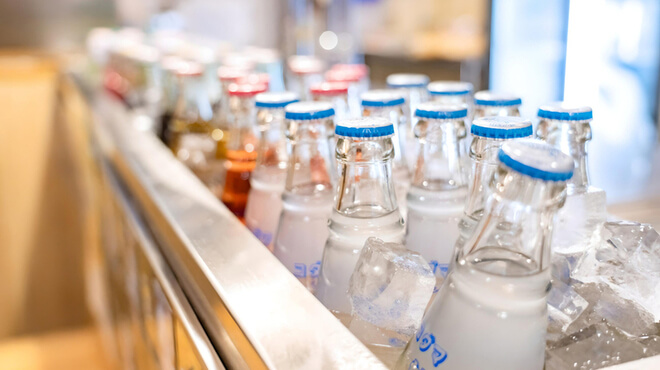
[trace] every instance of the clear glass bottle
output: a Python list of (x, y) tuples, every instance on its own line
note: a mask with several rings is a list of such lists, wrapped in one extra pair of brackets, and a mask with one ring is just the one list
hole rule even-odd
[(298, 101), (297, 94), (290, 92), (266, 92), (255, 96), (255, 103), (257, 110), (257, 124), (259, 132), (259, 141), (256, 166), (250, 177), (250, 188), (245, 213), (246, 225), (259, 240), (272, 251), (273, 249), (274, 238), (282, 208), (282, 196), (285, 187), (288, 156), (286, 146), (286, 140), (284, 116), (284, 110), (287, 105)]
[(244, 222), (244, 214), (250, 187), (250, 176), (256, 165), (257, 151), (256, 119), (255, 96), (266, 91), (266, 86), (251, 84), (231, 84), (228, 89), (230, 114), (230, 123), (229, 128), (230, 132), (226, 155), (226, 171), (225, 180), (220, 199), (234, 215)]
[(198, 63), (186, 62), (179, 66), (176, 71), (178, 82), (178, 96), (171, 123), (168, 128), (167, 141), (175, 156), (185, 164), (209, 187), (213, 188), (221, 184), (222, 172), (222, 163), (216, 159), (217, 142), (213, 135), (213, 112), (210, 101), (204, 88), (203, 69)]
[(455, 105), (458, 104), (466, 104), (471, 110), (472, 106), (472, 99), (471, 95), (473, 90), (473, 86), (470, 82), (456, 81), (435, 81), (428, 84), (427, 88), (430, 96), (430, 100), (438, 103)]
[(160, 119), (160, 125), (158, 135), (161, 140), (168, 146), (167, 137), (169, 129), (169, 126), (172, 120), (176, 106), (178, 94), (178, 89), (179, 85), (178, 81), (177, 72), (178, 68), (186, 62), (183, 59), (177, 56), (168, 56), (161, 59), (162, 80), (163, 80), (161, 85), (163, 89), (162, 96), (162, 111)]
[(445, 277), (459, 232), (458, 224), (463, 212), (467, 190), (467, 183), (461, 149), (466, 136), (465, 120), (468, 113), (468, 105), (443, 105), (436, 103), (424, 103), (419, 105), (416, 111), (417, 121), (414, 131), (419, 141), (420, 150), (413, 173), (412, 184), (407, 194), (408, 212), (406, 238), (406, 245), (408, 249), (418, 252), (429, 262), (436, 276), (439, 280)]
[(236, 67), (228, 67), (224, 66), (218, 68), (217, 72), (220, 83), (220, 93), (219, 100), (213, 103), (213, 109), (215, 116), (213, 124), (214, 126), (214, 137), (219, 138), (216, 150), (216, 158), (222, 160), (226, 159), (227, 150), (227, 146), (230, 136), (230, 124), (231, 114), (230, 107), (229, 86), (238, 83), (250, 73), (248, 69)]
[(310, 86), (310, 90), (311, 96), (313, 101), (317, 101), (328, 102), (332, 104), (335, 111), (335, 121), (337, 122), (349, 118), (348, 103), (348, 84), (341, 82), (324, 82)]
[(414, 166), (414, 161), (416, 156), (418, 142), (414, 136), (413, 130), (413, 126), (416, 120), (415, 115), (415, 111), (418, 105), (429, 100), (427, 89), (429, 81), (429, 77), (422, 74), (416, 74), (396, 73), (388, 76), (386, 81), (389, 88), (396, 89), (403, 93), (405, 101), (403, 108), (404, 113), (407, 118), (405, 127), (400, 128), (405, 149), (407, 154), (407, 165), (411, 170)]
[(392, 139), (394, 146), (394, 158), (392, 162), (392, 169), (396, 195), (400, 212), (405, 220), (406, 214), (406, 194), (410, 185), (410, 175), (407, 164), (405, 150), (405, 140), (400, 133), (406, 131), (400, 131), (407, 126), (407, 120), (403, 110), (404, 104), (404, 97), (399, 91), (393, 90), (372, 90), (361, 94), (362, 114), (363, 117), (378, 117), (387, 119), (394, 125), (394, 135)]
[(457, 253), (454, 269), (450, 272), (428, 310), (420, 328), (395, 367), (399, 369), (430, 369), (440, 366), (449, 369), (542, 369), (544, 364), (547, 321), (547, 296), (550, 280), (552, 219), (555, 213), (564, 203), (566, 192), (566, 181), (572, 176), (573, 162), (571, 158), (545, 143), (530, 138), (504, 143), (498, 155), (500, 163), (490, 183), (492, 195), (488, 202), (486, 212), (466, 244)]
[[(487, 200), (490, 195), (489, 183), (499, 164), (497, 157), (500, 149), (503, 144), (511, 140), (532, 137), (533, 129), (531, 121), (518, 117), (510, 117), (494, 116), (474, 120), (471, 128), (472, 138), (469, 155), (472, 176), (468, 180), (468, 193), (465, 203), (464, 213), (459, 223), (459, 235), (454, 248), (454, 254), (463, 247), (468, 237), (472, 235), (477, 224), (483, 216)], [(451, 258), (452, 264), (455, 258)]]
[(565, 205), (557, 215), (553, 245), (553, 250), (562, 253), (573, 253), (582, 252), (587, 248), (594, 233), (600, 224), (606, 221), (606, 195), (604, 191), (590, 185), (588, 173), (586, 144), (592, 138), (591, 123), (593, 117), (592, 108), (584, 106), (577, 106), (564, 103), (555, 103), (538, 108), (539, 123), (536, 132), (536, 137), (555, 147), (573, 158), (575, 165), (575, 172), (573, 177), (567, 184), (568, 197)]
[(473, 119), (492, 116), (520, 116), (520, 112), (519, 109), (522, 102), (521, 98), (510, 94), (487, 91), (480, 91), (474, 94), (474, 110)]
[(311, 100), (310, 87), (315, 84), (322, 82), (323, 78), (322, 75), (324, 67), (324, 63), (319, 59), (313, 56), (297, 55), (293, 55), (288, 58), (287, 61), (288, 66), (286, 80), (287, 86), (287, 90), (297, 93), (304, 100)]
[(335, 193), (335, 203), (328, 226), (329, 234), (324, 250), (316, 296), (326, 307), (341, 318), (350, 315), (351, 307), (347, 294), (349, 281), (361, 250), (367, 238), (374, 236), (387, 242), (402, 242), (404, 235), (404, 223), (398, 209), (392, 174), (392, 161), (394, 157), (394, 146), (392, 139), (394, 127), (388, 119), (368, 117), (342, 121), (334, 128), (337, 139), (336, 157), (340, 174)]
[(331, 104), (323, 102), (301, 102), (289, 104), (285, 109), (286, 129), (290, 154), (287, 167), (286, 186), (282, 198), (283, 206), (274, 243), (274, 254), (301, 282), (309, 290), (313, 292), (317, 284), (324, 244), (328, 234), (327, 222), (332, 209), (333, 197), (333, 174), (329, 139), (332, 135), (334, 111)]

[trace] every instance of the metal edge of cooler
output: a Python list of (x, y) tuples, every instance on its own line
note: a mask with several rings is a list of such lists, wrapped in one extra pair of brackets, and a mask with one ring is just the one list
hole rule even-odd
[[(148, 264), (151, 271), (167, 301), (166, 305), (176, 323), (171, 322), (167, 329), (172, 334), (174, 347), (178, 347), (179, 341), (175, 334), (180, 325), (187, 344), (184, 348), (176, 348), (177, 357), (186, 358), (193, 357), (192, 363), (210, 370), (221, 370), (225, 369), (189, 302), (177, 281), (172, 271), (159, 252), (155, 242), (148, 229), (129, 200), (122, 187), (114, 177), (113, 171), (105, 166), (104, 171), (107, 179), (107, 183), (111, 188), (114, 196), (125, 217), (126, 223), (131, 230), (139, 250), (135, 252), (144, 257)], [(153, 317), (155, 321), (166, 321), (159, 317)], [(192, 353), (180, 353), (187, 350)], [(197, 366), (192, 368), (201, 368)]]
[(93, 125), (101, 143), (102, 151), (128, 188), (201, 321), (222, 361), (229, 368), (268, 368), (291, 369), (313, 368), (336, 369), (358, 368), (365, 369), (385, 369), (384, 365), (317, 300), (290, 273), (215, 197), (153, 134), (138, 131), (130, 125), (130, 117), (120, 103), (102, 92), (88, 97), (94, 112)]

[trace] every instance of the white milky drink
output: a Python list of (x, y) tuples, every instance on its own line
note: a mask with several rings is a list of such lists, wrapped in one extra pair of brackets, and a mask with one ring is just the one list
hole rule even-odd
[(291, 149), (287, 169), (286, 187), (282, 197), (283, 206), (275, 239), (274, 254), (311, 292), (315, 290), (319, 275), (319, 268), (325, 242), (328, 236), (327, 222), (333, 205), (332, 177), (329, 138), (333, 131), (333, 119), (334, 111), (331, 104), (323, 102), (290, 103), (285, 109), (285, 114), (289, 144)]
[(571, 158), (541, 141), (529, 139), (521, 139), (503, 144), (498, 156), (500, 163), (490, 182), (492, 193), (483, 216), (462, 248), (458, 251), (454, 265), (424, 317), (421, 327), (407, 347), (394, 369), (450, 369), (541, 370), (544, 366), (547, 319), (547, 296), (550, 280), (550, 248), (554, 213), (563, 205), (566, 194), (566, 182), (573, 174), (573, 162)]
[(393, 124), (384, 118), (362, 118), (342, 121), (336, 127), (335, 132), (337, 139), (336, 157), (340, 175), (336, 186), (334, 207), (328, 225), (329, 234), (325, 245), (316, 297), (330, 310), (337, 314), (347, 314), (351, 312), (351, 306), (347, 294), (350, 278), (366, 240), (373, 236), (388, 242), (403, 242), (404, 223), (398, 210), (392, 175), (392, 161), (394, 154), (392, 139), (394, 132)]
[(407, 124), (407, 118), (403, 110), (405, 100), (403, 95), (400, 91), (394, 90), (371, 90), (361, 94), (362, 113), (363, 117), (378, 117), (387, 119), (393, 124), (394, 130), (394, 135), (392, 139), (394, 146), (394, 158), (392, 164), (392, 174), (394, 182), (396, 195), (400, 212), (405, 220), (407, 211), (406, 200), (406, 194), (410, 185), (410, 174), (406, 160), (405, 143), (405, 136), (401, 135), (405, 132)]
[(446, 275), (455, 244), (459, 234), (458, 223), (462, 215), (467, 193), (467, 184), (461, 147), (466, 136), (465, 121), (468, 111), (467, 105), (444, 105), (437, 103), (425, 103), (418, 106), (416, 111), (417, 121), (414, 132), (420, 143), (411, 186), (407, 195), (409, 214), (407, 222), (406, 243), (407, 248), (418, 252), (428, 260), (437, 278), (442, 278)]
[(285, 189), (287, 161), (286, 140), (284, 122), (284, 109), (287, 105), (297, 101), (297, 94), (289, 92), (268, 92), (259, 94), (255, 98), (255, 103), (257, 110), (257, 123), (260, 134), (257, 152), (257, 164), (250, 177), (250, 189), (246, 206), (245, 215), (246, 225), (259, 240), (272, 251), (273, 249), (274, 237), (282, 208), (282, 195)]

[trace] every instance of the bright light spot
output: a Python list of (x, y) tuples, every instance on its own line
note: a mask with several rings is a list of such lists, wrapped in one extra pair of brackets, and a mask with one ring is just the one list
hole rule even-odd
[(254, 145), (250, 143), (249, 143), (245, 145), (245, 148), (246, 152), (250, 153), (254, 151)]
[(216, 141), (219, 141), (223, 139), (224, 133), (222, 130), (218, 129), (214, 129), (211, 134), (212, 138)]
[(319, 43), (322, 48), (326, 50), (331, 50), (338, 46), (338, 38), (336, 34), (334, 32), (330, 31), (325, 31), (320, 35), (319, 39)]

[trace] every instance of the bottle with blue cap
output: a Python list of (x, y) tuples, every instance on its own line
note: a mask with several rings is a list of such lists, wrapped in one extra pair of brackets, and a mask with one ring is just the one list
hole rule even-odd
[(387, 119), (393, 124), (394, 130), (394, 135), (392, 139), (394, 146), (394, 158), (392, 164), (393, 178), (395, 182), (395, 189), (400, 211), (404, 218), (406, 217), (406, 204), (405, 199), (410, 183), (410, 177), (404, 149), (405, 147), (405, 138), (401, 135), (407, 125), (407, 119), (403, 112), (404, 98), (401, 92), (394, 90), (372, 90), (361, 94), (362, 114), (363, 117), (378, 117)]
[(409, 343), (396, 368), (401, 369), (430, 369), (442, 367), (448, 369), (544, 369), (547, 320), (547, 297), (550, 280), (552, 225), (554, 215), (563, 204), (566, 196), (566, 183), (573, 174), (573, 160), (562, 152), (540, 141), (529, 138), (505, 142), (498, 153), (499, 164), (489, 184), (492, 194), (487, 203), (485, 214), (465, 245), (457, 252), (455, 266), (446, 278), (424, 317), (421, 327)]
[(475, 226), (483, 216), (490, 191), (489, 182), (498, 167), (498, 157), (499, 150), (504, 143), (513, 140), (533, 137), (532, 121), (519, 117), (509, 117), (495, 116), (476, 119), (473, 121), (471, 129), (472, 139), (469, 152), (471, 176), (468, 183), (468, 193), (465, 204), (464, 214), (459, 223), (460, 236), (456, 242), (455, 251), (463, 246), (467, 237), (472, 234)]
[(394, 145), (392, 139), (394, 132), (394, 126), (388, 119), (368, 117), (342, 121), (334, 128), (337, 139), (336, 156), (340, 176), (337, 183), (333, 211), (328, 225), (329, 235), (324, 249), (319, 282), (315, 296), (330, 310), (338, 316), (350, 315), (351, 307), (347, 294), (350, 278), (366, 240), (373, 236), (388, 242), (402, 242), (404, 235), (404, 223), (398, 209), (392, 174), (392, 161), (394, 157)]
[(417, 120), (414, 132), (420, 143), (420, 149), (413, 172), (412, 183), (407, 195), (408, 213), (406, 239), (406, 247), (423, 255), (431, 265), (435, 275), (441, 279), (446, 273), (455, 242), (459, 234), (458, 223), (463, 213), (467, 188), (466, 171), (463, 167), (466, 162), (462, 157), (461, 147), (466, 136), (465, 122), (468, 112), (467, 105), (443, 105), (436, 103), (425, 103), (419, 105), (416, 112)]
[(575, 174), (567, 185), (568, 196), (565, 205), (557, 215), (553, 248), (556, 252), (565, 253), (575, 253), (584, 251), (601, 224), (606, 221), (606, 195), (604, 191), (590, 185), (588, 173), (587, 152), (586, 144), (592, 139), (591, 122), (593, 118), (592, 108), (561, 102), (547, 105), (540, 107), (538, 112), (539, 122), (536, 133), (536, 137), (559, 149), (566, 154), (572, 157), (575, 163)]
[(273, 247), (274, 237), (282, 208), (282, 195), (285, 186), (288, 155), (287, 154), (285, 129), (284, 124), (284, 110), (287, 105), (298, 101), (297, 94), (290, 92), (266, 92), (255, 96), (255, 103), (257, 110), (257, 127), (259, 131), (259, 141), (257, 149), (257, 159), (256, 166), (250, 177), (250, 189), (245, 214), (246, 225), (260, 241), (272, 251)]
[(400, 130), (405, 151), (408, 154), (407, 161), (408, 168), (413, 168), (413, 161), (416, 154), (416, 149), (417, 141), (413, 133), (413, 127), (415, 120), (415, 112), (418, 105), (428, 101), (429, 97), (427, 89), (429, 82), (429, 77), (423, 74), (403, 73), (396, 73), (388, 76), (386, 81), (389, 88), (397, 90), (404, 94), (405, 101), (403, 107), (403, 111), (406, 117), (405, 127), (402, 127)]
[(470, 82), (456, 81), (435, 81), (430, 83), (429, 83), (427, 88), (430, 96), (430, 100), (442, 104), (449, 105), (466, 104), (471, 108), (473, 86)]
[(522, 99), (519, 97), (512, 94), (490, 91), (480, 91), (474, 94), (474, 115), (473, 119), (492, 116), (520, 116), (520, 112), (519, 109), (522, 103)]
[(274, 254), (301, 282), (309, 290), (313, 292), (317, 284), (324, 245), (328, 235), (327, 225), (333, 203), (333, 174), (330, 144), (329, 138), (333, 135), (334, 124), (333, 119), (334, 111), (331, 104), (322, 102), (297, 102), (285, 106), (286, 132), (289, 150), (285, 188), (282, 198), (282, 207), (273, 250)]

